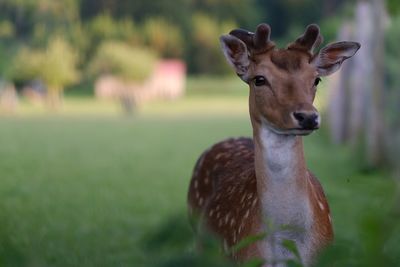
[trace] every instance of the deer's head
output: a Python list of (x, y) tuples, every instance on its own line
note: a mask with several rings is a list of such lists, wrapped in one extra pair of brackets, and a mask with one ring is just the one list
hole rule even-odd
[(330, 75), (339, 69), (343, 61), (353, 56), (361, 46), (357, 42), (339, 42), (330, 44), (321, 49), (319, 53), (314, 54), (313, 50), (323, 42), (318, 25), (309, 25), (304, 33), (294, 42), (288, 45), (287, 49), (276, 49), (274, 43), (270, 41), (270, 27), (266, 24), (260, 24), (254, 33), (239, 29), (233, 30), (227, 35), (223, 35), (220, 39), (225, 57), (241, 79), (249, 84), (250, 90), (249, 104), (252, 123), (265, 124), (272, 130), (279, 134), (285, 134), (306, 135), (319, 128), (320, 116), (313, 103), (320, 77)]

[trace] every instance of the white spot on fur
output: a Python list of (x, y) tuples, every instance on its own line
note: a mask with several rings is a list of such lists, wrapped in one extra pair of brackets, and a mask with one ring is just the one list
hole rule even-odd
[(228, 253), (229, 251), (229, 247), (226, 239), (224, 239), (223, 244), (225, 252)]
[(253, 207), (257, 204), (257, 200), (259, 199), (255, 198), (253, 201), (252, 206)]
[(328, 218), (330, 223), (332, 223), (331, 215), (329, 214), (328, 213)]
[(201, 206), (202, 205), (204, 200), (203, 200), (202, 196), (199, 200), (199, 206)]
[(247, 210), (244, 216), (244, 219), (247, 219), (249, 215), (250, 211), (248, 210)]
[(196, 188), (197, 190), (198, 186), (198, 181), (196, 179), (194, 182), (194, 188)]
[(216, 171), (216, 169), (220, 166), (217, 164), (216, 163), (213, 167), (212, 171), (214, 171), (212, 172)]
[(241, 197), (240, 203), (243, 203), (246, 197), (246, 194), (243, 194), (242, 199)]
[(233, 226), (235, 222), (235, 220), (236, 219), (232, 218), (230, 224), (230, 226)]
[(324, 210), (324, 206), (322, 202), (318, 201), (319, 206), (322, 211)]
[(220, 159), (223, 155), (223, 153), (220, 153), (216, 155), (215, 158), (216, 160)]
[(228, 212), (225, 217), (225, 224), (228, 224), (230, 213)]
[(239, 226), (238, 230), (238, 234), (240, 234), (243, 228), (243, 223)]
[(212, 208), (209, 212), (209, 217), (213, 217), (212, 216), (214, 212), (214, 210)]
[(205, 185), (208, 185), (209, 183), (209, 179), (207, 176), (204, 180)]

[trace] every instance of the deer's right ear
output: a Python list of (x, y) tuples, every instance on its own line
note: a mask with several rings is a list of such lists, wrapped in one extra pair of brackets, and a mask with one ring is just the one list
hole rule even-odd
[(249, 68), (250, 62), (247, 48), (244, 42), (234, 36), (230, 35), (224, 35), (220, 37), (221, 46), (224, 54), (229, 64), (233, 67), (237, 74), (241, 77), (246, 74)]
[(359, 43), (355, 42), (337, 42), (326, 46), (326, 47), (322, 48), (318, 55), (313, 59), (312, 63), (316, 68), (320, 76), (326, 76), (331, 74), (338, 70), (343, 62), (347, 59), (353, 57), (360, 47), (361, 47)]

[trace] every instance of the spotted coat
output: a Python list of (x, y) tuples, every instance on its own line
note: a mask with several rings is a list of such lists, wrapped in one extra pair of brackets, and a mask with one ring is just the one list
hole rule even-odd
[[(257, 191), (257, 186), (254, 163), (254, 144), (251, 138), (231, 138), (216, 144), (202, 154), (198, 160), (195, 166), (189, 188), (188, 197), (189, 209), (192, 216), (201, 218), (212, 232), (219, 236), (226, 251), (233, 252), (229, 249), (248, 236), (259, 234), (258, 230), (262, 220), (260, 203)], [(309, 172), (308, 180), (315, 199), (313, 209), (317, 213), (329, 214), (329, 208), (322, 187), (314, 175)], [(313, 227), (318, 228), (322, 238), (329, 242), (333, 235), (330, 214), (328, 217), (320, 216), (324, 222), (316, 221)], [(239, 260), (246, 259), (260, 255), (256, 243), (251, 245), (229, 256)]]

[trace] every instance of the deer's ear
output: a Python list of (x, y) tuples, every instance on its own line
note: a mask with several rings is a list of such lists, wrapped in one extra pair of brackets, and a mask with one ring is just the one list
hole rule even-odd
[(247, 73), (250, 63), (248, 55), (248, 51), (245, 43), (236, 37), (231, 35), (222, 35), (220, 39), (222, 50), (228, 62), (234, 69), (238, 75), (242, 77)]
[(360, 49), (360, 44), (356, 42), (336, 42), (338, 43), (333, 43), (323, 48), (319, 53), (313, 60), (312, 63), (316, 68), (318, 72), (319, 76), (326, 76), (331, 74), (338, 70), (343, 62), (345, 60), (355, 55), (355, 53)]

